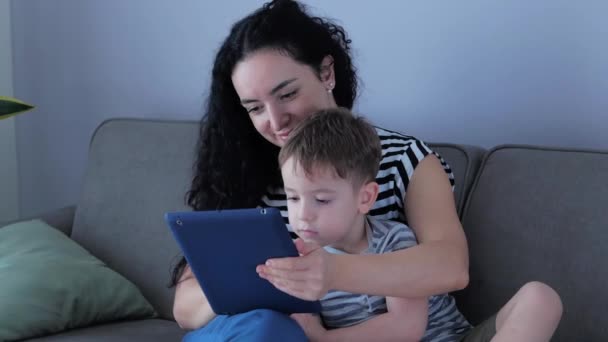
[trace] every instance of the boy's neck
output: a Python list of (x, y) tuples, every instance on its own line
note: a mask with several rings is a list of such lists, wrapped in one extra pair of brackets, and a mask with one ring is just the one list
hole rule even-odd
[(365, 251), (369, 248), (367, 233), (367, 215), (358, 215), (353, 224), (349, 233), (344, 236), (342, 240), (336, 242), (330, 245), (330, 247), (337, 249), (350, 254), (359, 254)]

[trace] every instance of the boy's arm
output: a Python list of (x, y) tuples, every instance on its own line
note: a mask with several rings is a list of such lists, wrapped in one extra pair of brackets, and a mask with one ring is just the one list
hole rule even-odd
[(386, 299), (388, 312), (377, 316), (362, 323), (349, 327), (330, 330), (327, 330), (321, 341), (333, 342), (334, 341), (373, 341), (419, 341), (423, 337), (426, 330), (428, 315), (428, 298), (409, 299), (405, 298), (387, 297)]

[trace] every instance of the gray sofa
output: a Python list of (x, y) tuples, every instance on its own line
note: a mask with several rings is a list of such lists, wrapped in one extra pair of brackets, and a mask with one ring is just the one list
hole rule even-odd
[[(473, 324), (497, 310), (525, 281), (538, 280), (552, 285), (562, 296), (565, 312), (554, 341), (608, 341), (608, 319), (603, 310), (608, 301), (608, 212), (608, 152), (522, 146), (500, 146), (487, 151), (477, 147), (438, 143), (431, 145), (452, 165), (456, 178), (455, 197), (469, 243), (470, 255), (470, 283), (468, 289), (454, 294), (461, 309)], [(111, 323), (73, 330), (31, 341), (178, 341), (184, 335), (172, 318), (173, 290), (167, 288), (171, 267), (180, 253), (163, 221), (163, 213), (172, 210), (185, 210), (184, 197), (189, 185), (198, 127), (196, 122), (115, 119), (102, 123), (93, 136), (82, 195), (77, 205), (43, 216), (44, 220), (62, 231), (103, 261), (137, 285), (160, 314), (157, 319)]]

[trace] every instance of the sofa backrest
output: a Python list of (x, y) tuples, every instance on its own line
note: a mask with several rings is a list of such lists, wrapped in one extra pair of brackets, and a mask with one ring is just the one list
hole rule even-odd
[(536, 280), (549, 284), (561, 295), (564, 307), (563, 318), (553, 341), (604, 341), (608, 335), (605, 306), (608, 301), (608, 247), (608, 152), (570, 150), (553, 148), (510, 146), (496, 147), (485, 157), (464, 209), (463, 224), (470, 248), (470, 284), (466, 290), (457, 294), (459, 306), (472, 323), (477, 323), (499, 309), (525, 282)]
[(430, 143), (429, 147), (439, 154), (449, 165), (454, 175), (455, 185), (454, 190), (455, 202), (459, 216), (461, 215), (466, 197), (474, 180), (485, 152), (485, 150), (479, 147), (467, 145), (461, 145), (446, 143)]
[(197, 123), (128, 119), (115, 119), (103, 123), (97, 130), (92, 138), (82, 195), (77, 208), (71, 237), (117, 271), (137, 285), (163, 318), (172, 318), (173, 290), (168, 288), (172, 266), (177, 260), (179, 249), (164, 221), (164, 212), (176, 210), (187, 210), (184, 199), (190, 183), (198, 129)]

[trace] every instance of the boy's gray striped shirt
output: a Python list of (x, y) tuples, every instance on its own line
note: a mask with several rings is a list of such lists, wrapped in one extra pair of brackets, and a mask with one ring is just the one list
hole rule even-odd
[[(321, 315), (325, 326), (329, 329), (342, 328), (361, 323), (373, 317), (387, 312), (386, 301), (385, 297), (354, 294), (341, 291), (330, 291), (321, 301), (323, 309)], [(463, 334), (468, 331), (471, 327), (464, 317), (458, 310), (452, 297), (447, 294), (429, 297), (428, 326), (422, 341), (458, 341)], [(380, 254), (399, 250), (414, 246), (417, 242), (414, 232), (404, 224), (395, 221), (381, 220), (368, 215), (367, 234), (369, 246), (365, 254)], [(324, 248), (331, 253), (344, 254), (342, 251), (329, 247)]]

